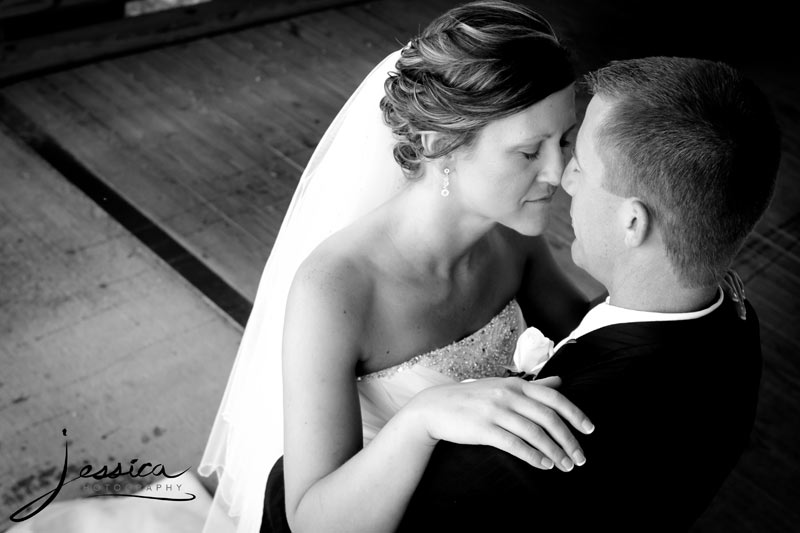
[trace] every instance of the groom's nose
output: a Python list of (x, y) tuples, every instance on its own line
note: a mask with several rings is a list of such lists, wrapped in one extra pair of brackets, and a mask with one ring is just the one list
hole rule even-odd
[(562, 173), (561, 181), (561, 185), (565, 191), (571, 196), (574, 196), (575, 186), (575, 179), (568, 164), (564, 169)]

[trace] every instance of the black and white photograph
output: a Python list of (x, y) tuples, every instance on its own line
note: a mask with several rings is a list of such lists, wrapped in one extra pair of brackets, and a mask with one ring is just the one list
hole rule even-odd
[(791, 9), (774, 0), (739, 6), (722, 1), (543, 0), (0, 0), (0, 533), (602, 532), (789, 533), (800, 529), (800, 72)]

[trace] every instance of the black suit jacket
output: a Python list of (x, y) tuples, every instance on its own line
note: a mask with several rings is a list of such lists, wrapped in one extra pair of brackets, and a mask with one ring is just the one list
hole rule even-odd
[(754, 420), (761, 369), (761, 355), (758, 320), (748, 303), (746, 321), (740, 320), (727, 296), (722, 305), (706, 317), (684, 321), (619, 324), (598, 329), (561, 348), (540, 372), (540, 377), (559, 375), (563, 381), (561, 392), (583, 410), (597, 427), (592, 435), (584, 436), (576, 431), (587, 458), (586, 464), (569, 472), (538, 470), (496, 448), (439, 443), (399, 528), (404, 532), (435, 531), (680, 531), (688, 529), (707, 506), (745, 448)]

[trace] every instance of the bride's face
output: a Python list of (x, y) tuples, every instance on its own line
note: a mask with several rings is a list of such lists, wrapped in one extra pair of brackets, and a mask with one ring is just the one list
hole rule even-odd
[(552, 199), (559, 185), (576, 124), (574, 87), (571, 85), (518, 113), (493, 121), (484, 127), (470, 146), (457, 150), (453, 155), (453, 174), (451, 180), (451, 193), (473, 214), (509, 227), (525, 235), (540, 235), (547, 226)]

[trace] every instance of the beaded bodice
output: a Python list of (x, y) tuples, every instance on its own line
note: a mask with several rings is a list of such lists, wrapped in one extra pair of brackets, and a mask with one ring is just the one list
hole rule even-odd
[(505, 365), (511, 365), (516, 342), (525, 327), (520, 308), (515, 299), (508, 303), (504, 309), (482, 328), (469, 336), (438, 349), (416, 356), (401, 364), (358, 377), (359, 381), (387, 378), (417, 365), (425, 366), (448, 376), (457, 382), (470, 378), (476, 379), (504, 375)]
[(391, 417), (419, 392), (432, 386), (457, 382), (470, 378), (474, 379), (505, 375), (505, 366), (513, 364), (513, 355), (517, 340), (526, 327), (521, 310), (516, 301), (512, 300), (503, 310), (479, 330), (465, 338), (438, 349), (416, 356), (401, 364), (356, 378), (361, 410), (364, 445), (370, 442)]

